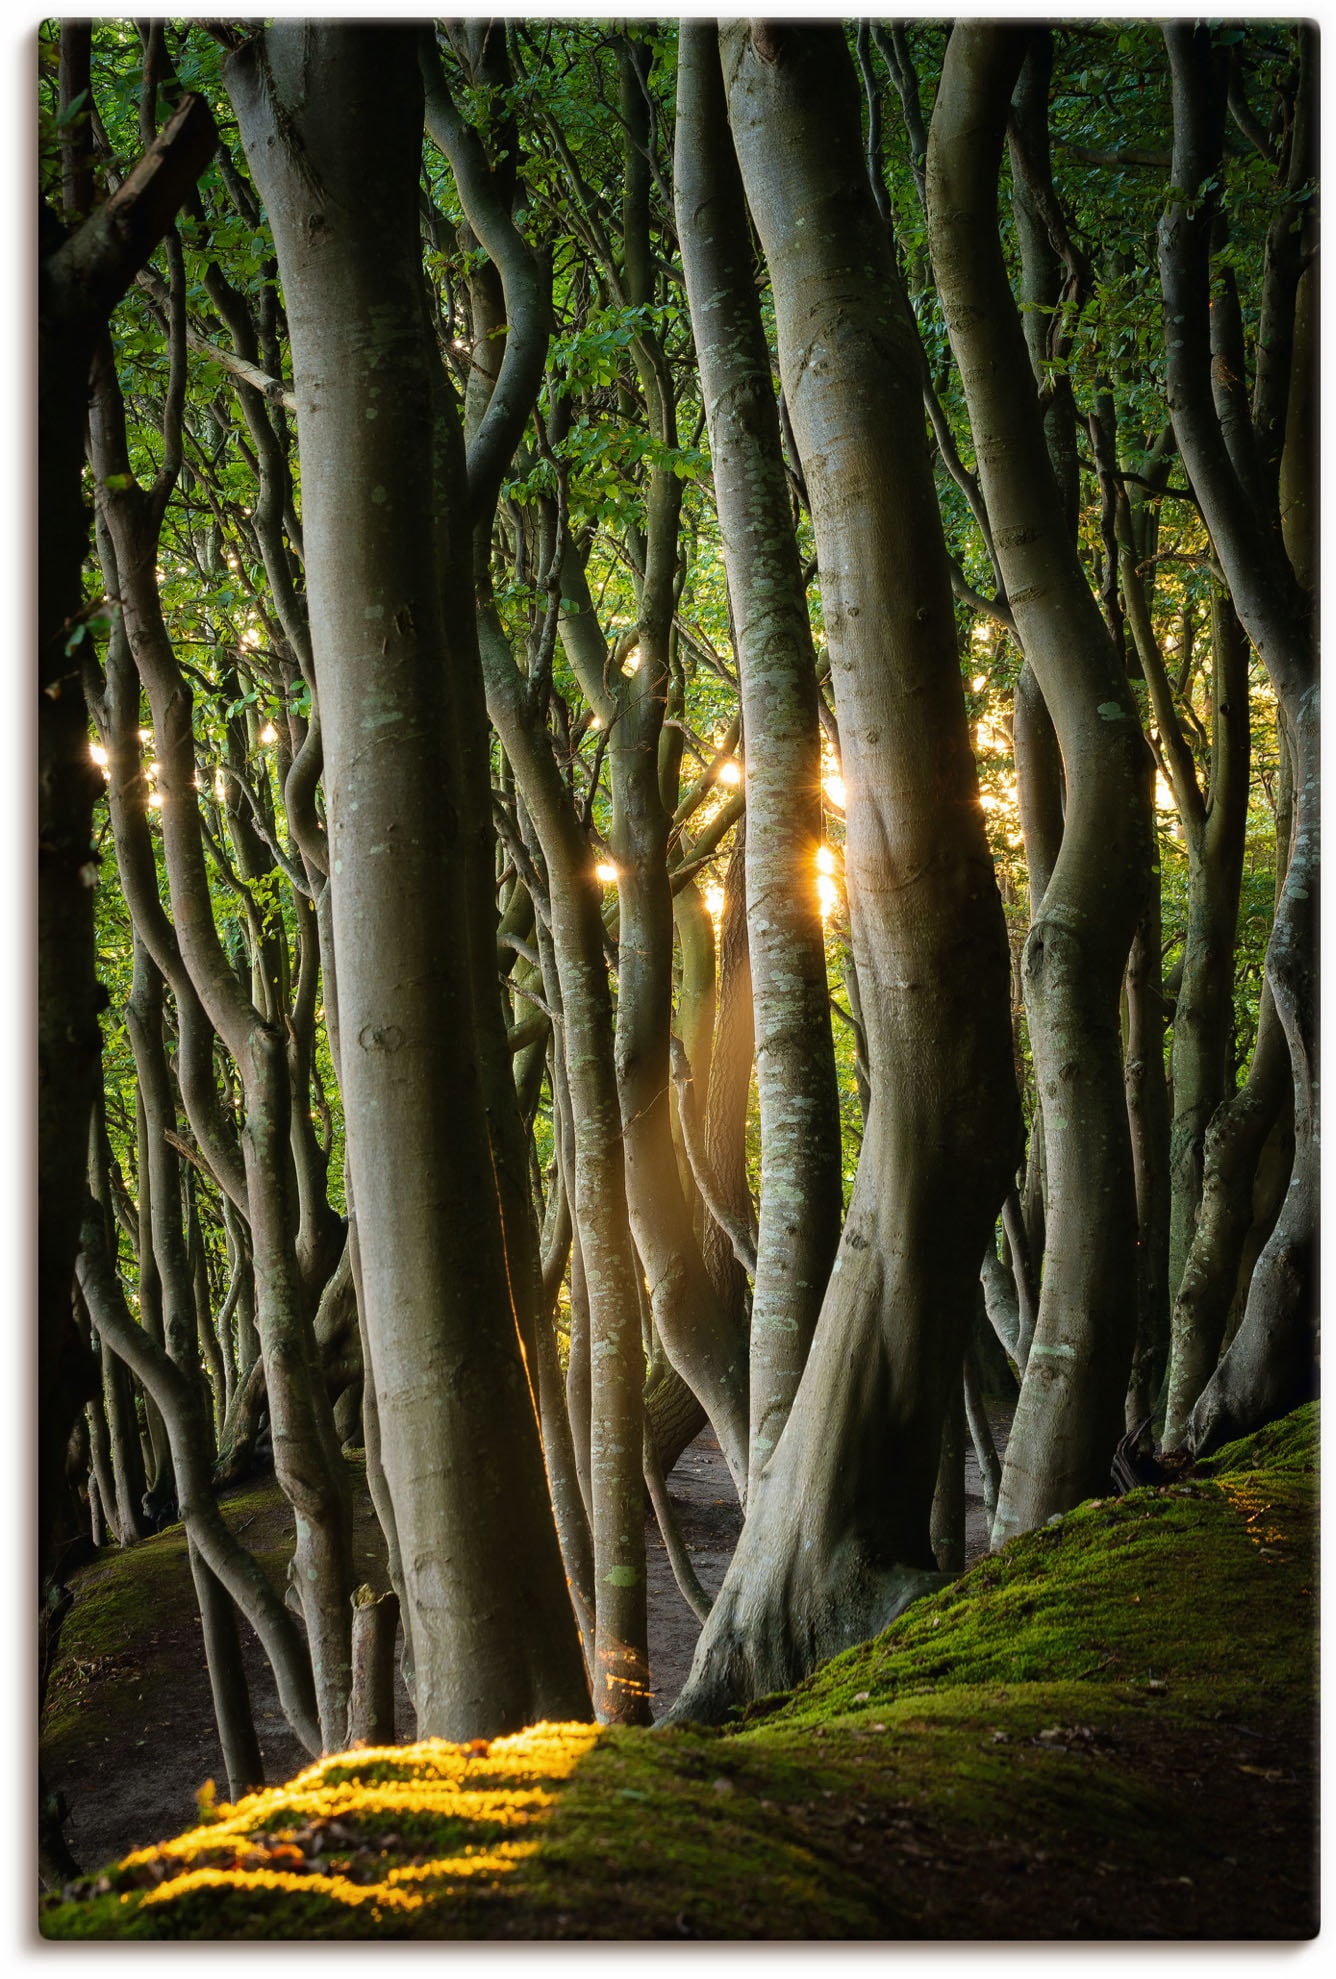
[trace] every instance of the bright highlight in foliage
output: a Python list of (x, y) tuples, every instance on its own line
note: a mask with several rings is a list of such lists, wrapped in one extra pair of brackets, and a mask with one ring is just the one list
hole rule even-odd
[(741, 784), (743, 777), (742, 767), (735, 759), (729, 759), (720, 766), (718, 774), (719, 781), (727, 785), (736, 786)]
[(605, 885), (610, 885), (616, 882), (618, 875), (617, 867), (609, 862), (605, 861), (597, 864), (595, 868), (596, 877)]

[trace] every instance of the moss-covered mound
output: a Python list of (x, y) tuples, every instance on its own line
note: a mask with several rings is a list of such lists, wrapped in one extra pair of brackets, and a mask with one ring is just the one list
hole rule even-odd
[(764, 1700), (735, 1729), (632, 1732), (554, 1725), (466, 1748), (437, 1743), (340, 1755), (233, 1807), (204, 1808), (201, 1826), (125, 1861), (42, 1911), (48, 1937), (255, 1938), (1297, 1938), (1316, 1931), (1315, 1701), (1317, 1412), (1314, 1406), (1223, 1452), (1184, 1481), (1082, 1506), (1060, 1522), (1021, 1538), (784, 1697)]

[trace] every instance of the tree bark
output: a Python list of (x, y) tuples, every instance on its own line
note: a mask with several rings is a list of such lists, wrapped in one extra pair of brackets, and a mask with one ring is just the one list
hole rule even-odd
[(986, 845), (957, 656), (949, 577), (922, 427), (915, 328), (859, 153), (857, 83), (838, 27), (735, 23), (720, 32), (729, 112), (747, 197), (772, 273), (782, 382), (811, 502), (847, 792), (846, 880), (869, 1054), (871, 1105), (844, 1233), (794, 1405), (775, 1451), (757, 1477), (739, 1545), (672, 1717), (717, 1719), (744, 1698), (791, 1684), (821, 1658), (874, 1633), (936, 1579), (928, 1527), (945, 1415), (975, 1303), (978, 1264), (1017, 1156), (1019, 1120), (1011, 1065), (1006, 932)]
[(815, 663), (799, 554), (792, 531), (778, 417), (752, 269), (752, 251), (742, 184), (730, 134), (715, 29), (711, 23), (685, 21), (680, 28), (675, 199), (710, 445), (742, 697), (748, 827), (745, 873), (761, 1141), (760, 1220), (751, 1313), (749, 1475), (754, 1477), (777, 1443), (797, 1389), (836, 1250), (842, 1205), (841, 1145), (822, 918), (812, 879), (822, 835), (820, 744)]
[(936, 276), (976, 435), (983, 489), (1019, 638), (1056, 729), (1066, 773), (1066, 815), (1060, 851), (1026, 946), (1026, 994), (1044, 1123), (1047, 1200), (1045, 1261), (1038, 1318), (1008, 1451), (994, 1534), (994, 1545), (1103, 1488), (1120, 1435), (1136, 1312), (1136, 1209), (1119, 1032), (1119, 1002), (1124, 966), (1144, 895), (1151, 848), (1143, 769), (1145, 745), (1125, 674), (1077, 558), (1052, 467), (996, 228), (998, 169), (1011, 92), (1027, 49), (1027, 30), (973, 24), (956, 27), (948, 45), (928, 147), (929, 228)]
[[(1319, 691), (1315, 662), (1312, 594), (1288, 558), (1283, 517), (1266, 476), (1257, 474), (1258, 436), (1231, 398), (1220, 402), (1212, 300), (1212, 237), (1220, 209), (1225, 51), (1213, 48), (1210, 27), (1184, 21), (1167, 25), (1174, 122), (1171, 198), (1158, 227), (1169, 403), (1176, 437), (1240, 619), (1267, 670), (1284, 718), (1294, 762), (1295, 842), (1267, 949), (1266, 976), (1289, 1048), (1294, 1094), (1295, 1151), (1289, 1190), (1275, 1227), (1254, 1268), (1243, 1324), (1192, 1413), (1187, 1442), (1198, 1455), (1293, 1405), (1314, 1383), (1316, 1230), (1319, 1197), (1316, 954), (1320, 818)], [(1281, 195), (1292, 200), (1306, 193), (1313, 173), (1316, 105), (1311, 27), (1301, 28), (1300, 86)], [(1282, 459), (1275, 479), (1292, 500), (1310, 453), (1307, 436), (1294, 435), (1301, 459), (1288, 474)], [(1304, 536), (1292, 530), (1302, 564)]]
[[(537, 1419), (511, 1306), (486, 1133), (468, 964), (468, 909), (459, 860), (462, 790), (457, 672), (478, 665), (467, 624), (443, 625), (442, 595), (458, 588), (449, 560), (468, 556), (456, 526), (464, 456), (426, 318), (415, 219), (423, 99), (413, 30), (278, 24), (228, 58), (227, 77), (251, 166), (268, 208), (285, 285), (303, 463), (304, 543), (314, 660), (321, 696), (343, 1089), (380, 1452), (393, 1509), (411, 1633), (419, 1733), (469, 1739), (587, 1710), (584, 1677), (544, 1479)], [(375, 153), (350, 149), (348, 131), (375, 127)]]

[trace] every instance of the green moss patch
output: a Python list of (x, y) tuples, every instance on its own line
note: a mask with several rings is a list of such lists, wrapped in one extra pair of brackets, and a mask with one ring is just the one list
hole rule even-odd
[(162, 1848), (142, 1852), (42, 1914), (48, 1936), (641, 1939), (1298, 1938), (1316, 1931), (1315, 1699), (1317, 1410), (1313, 1407), (1232, 1449), (1182, 1482), (1091, 1503), (1013, 1543), (782, 1698), (764, 1700), (728, 1732), (689, 1726), (642, 1732), (542, 1727), (513, 1741), (342, 1754)]

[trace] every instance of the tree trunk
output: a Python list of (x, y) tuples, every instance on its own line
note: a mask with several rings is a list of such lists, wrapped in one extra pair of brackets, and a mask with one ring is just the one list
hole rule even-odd
[(256, 1560), (235, 1540), (217, 1508), (201, 1453), (205, 1438), (198, 1389), (129, 1315), (108, 1253), (99, 1216), (90, 1204), (85, 1216), (78, 1266), (79, 1284), (101, 1336), (154, 1395), (169, 1430), (183, 1522), (188, 1539), (255, 1629), (274, 1671), (280, 1703), (295, 1734), (313, 1757), (323, 1749), (309, 1656), (296, 1622)]
[[(731, 1215), (753, 1228), (755, 1217), (746, 1171), (747, 1116), (754, 1055), (754, 1013), (749, 954), (745, 890), (746, 816), (736, 828), (733, 851), (724, 878), (724, 900), (718, 939), (719, 979), (716, 1024), (705, 1094), (702, 1137), (706, 1160)], [(748, 1324), (749, 1283), (726, 1230), (712, 1217), (707, 1217), (701, 1244), (703, 1259), (718, 1297), (744, 1330)], [(698, 1080), (696, 1091), (698, 1102), (702, 1091)]]
[(754, 280), (745, 200), (730, 134), (714, 25), (687, 21), (680, 27), (675, 199), (710, 445), (741, 688), (748, 820), (746, 882), (761, 1142), (760, 1221), (751, 1317), (749, 1473), (753, 1478), (777, 1443), (798, 1386), (834, 1257), (842, 1205), (840, 1130), (822, 918), (812, 878), (822, 835), (820, 746), (814, 654), (797, 544), (792, 531), (778, 417)]
[(189, 1561), (201, 1618), (212, 1700), (228, 1784), (229, 1798), (234, 1801), (264, 1784), (264, 1770), (253, 1719), (232, 1597), (193, 1544), (188, 1543)]
[[(393, 1508), (411, 1632), (419, 1733), (472, 1739), (587, 1710), (584, 1676), (543, 1474), (537, 1419), (509, 1295), (483, 1108), (468, 957), (468, 909), (460, 867), (461, 765), (457, 671), (478, 665), (467, 622), (444, 627), (441, 598), (459, 587), (448, 560), (467, 555), (458, 527), (464, 456), (426, 318), (416, 227), (422, 93), (412, 30), (287, 23), (254, 38), (227, 61), (227, 77), (251, 165), (268, 208), (285, 285), (303, 458), (304, 544), (314, 660), (321, 692), (343, 1094), (381, 1458)], [(349, 150), (348, 130), (376, 130), (375, 153)]]
[(1142, 904), (1150, 858), (1150, 818), (1144, 795), (1144, 740), (1125, 674), (1076, 555), (1055, 478), (997, 234), (998, 168), (1012, 90), (1027, 48), (1026, 31), (1000, 25), (956, 27), (948, 46), (929, 140), (928, 204), (934, 267), (969, 406), (984, 494), (1019, 638), (1054, 723), (1066, 771), (1066, 814), (1060, 851), (1026, 946), (1026, 998), (1043, 1116), (1047, 1189), (1045, 1261), (1038, 1318), (1006, 1460), (993, 1544), (1103, 1489), (1122, 1423), (1136, 1312), (1136, 1209), (1119, 1033), (1119, 1002), (1124, 966)]
[(391, 1592), (377, 1595), (370, 1586), (363, 1584), (353, 1592), (352, 1665), (347, 1742), (349, 1746), (389, 1746), (395, 1743), (394, 1672), (393, 1651), (399, 1615), (398, 1598)]
[[(1171, 67), (1174, 132), (1171, 197), (1159, 225), (1159, 262), (1164, 309), (1167, 387), (1175, 435), (1238, 614), (1272, 681), (1294, 755), (1295, 842), (1267, 949), (1266, 976), (1289, 1049), (1294, 1095), (1295, 1152), (1290, 1185), (1280, 1217), (1254, 1269), (1243, 1324), (1191, 1414), (1187, 1443), (1197, 1455), (1281, 1412), (1310, 1389), (1314, 1378), (1316, 1227), (1319, 1200), (1316, 954), (1320, 816), (1319, 698), (1305, 530), (1296, 523), (1289, 531), (1301, 568), (1291, 563), (1277, 496), (1253, 471), (1257, 433), (1223, 422), (1215, 388), (1221, 377), (1213, 335), (1212, 235), (1220, 214), (1225, 51), (1214, 47), (1209, 26), (1184, 21), (1164, 29)], [(1280, 199), (1307, 200), (1315, 165), (1316, 87), (1313, 30), (1301, 30), (1299, 85)], [(1312, 457), (1308, 435), (1286, 428), (1297, 459), (1279, 464), (1277, 482), (1293, 505)], [(1292, 356), (1300, 398), (1306, 386), (1308, 354), (1299, 341)]]
[(847, 793), (846, 881), (869, 1053), (871, 1104), (845, 1230), (794, 1405), (775, 1451), (757, 1476), (739, 1546), (705, 1628), (675, 1718), (718, 1719), (745, 1698), (790, 1685), (822, 1658), (874, 1633), (935, 1580), (929, 1525), (945, 1411), (959, 1377), (982, 1253), (1016, 1159), (1019, 1125), (1011, 1064), (1006, 934), (984, 835), (956, 648), (949, 578), (921, 422), (915, 329), (859, 153), (857, 85), (839, 28), (737, 23), (720, 32), (729, 110), (747, 197), (772, 273), (783, 387), (812, 505)]

